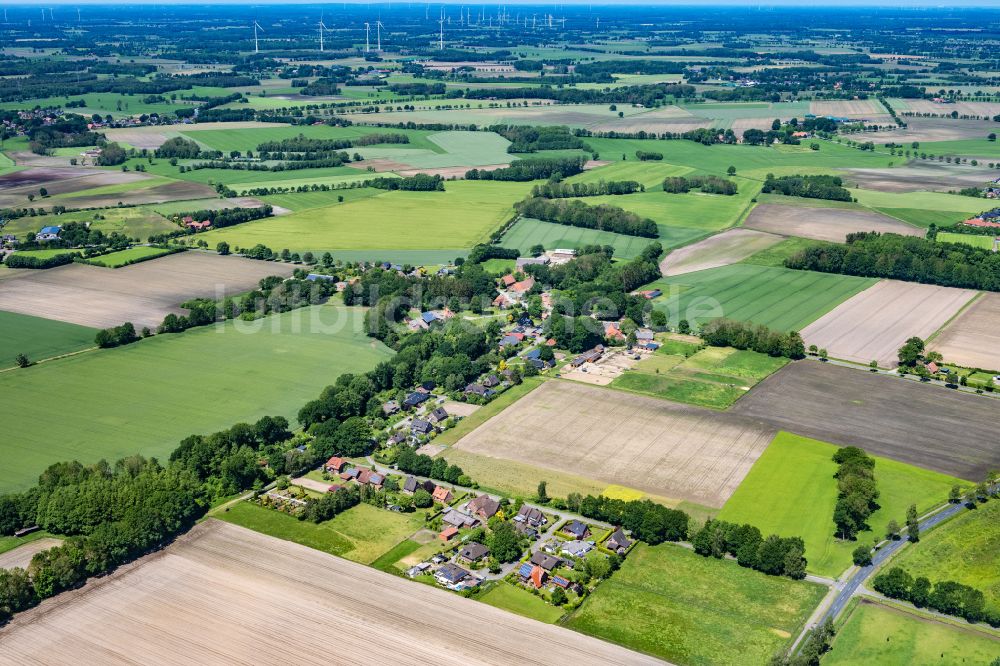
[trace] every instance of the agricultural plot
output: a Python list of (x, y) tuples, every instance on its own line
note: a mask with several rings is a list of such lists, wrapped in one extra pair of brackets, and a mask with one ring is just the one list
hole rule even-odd
[(865, 119), (874, 123), (891, 122), (888, 112), (877, 99), (862, 100), (813, 101), (808, 104), (809, 113), (818, 116), (824, 116), (845, 117), (855, 119)]
[(884, 192), (857, 188), (853, 193), (858, 202), (871, 208), (905, 219), (898, 211), (917, 209), (923, 211), (936, 213), (946, 220), (943, 224), (953, 224), (977, 214), (990, 207), (990, 203), (980, 199), (941, 192), (925, 191), (913, 191), (904, 193), (892, 192)]
[(720, 409), (728, 407), (759, 381), (785, 365), (789, 361), (748, 350), (741, 351), (731, 348), (708, 347), (688, 357), (658, 352), (640, 361), (611, 382), (612, 387), (685, 403)]
[(138, 329), (143, 326), (156, 327), (168, 313), (182, 314), (181, 303), (195, 297), (220, 298), (254, 289), (261, 278), (273, 275), (290, 276), (293, 270), (290, 264), (279, 264), (189, 251), (113, 270), (81, 264), (71, 264), (51, 269), (34, 271), (7, 284), (0, 294), (0, 309), (103, 329), (130, 320)]
[(22, 568), (27, 569), (33, 556), (37, 553), (54, 547), (62, 544), (62, 539), (47, 537), (28, 542), (13, 549), (0, 554), (0, 569)]
[(893, 218), (879, 213), (863, 210), (820, 207), (810, 208), (800, 206), (773, 204), (758, 204), (750, 214), (744, 224), (747, 228), (769, 233), (840, 243), (845, 242), (846, 234), (862, 231), (877, 231), (881, 233), (893, 233), (912, 236), (924, 236), (922, 230)]
[(906, 548), (893, 558), (893, 564), (903, 567), (915, 577), (924, 576), (933, 582), (948, 580), (964, 583), (982, 591), (988, 608), (1000, 611), (1000, 501), (993, 500), (965, 513), (926, 534), (922, 534), (919, 543)]
[[(50, 196), (60, 198), (59, 204), (70, 205), (61, 199), (67, 196), (82, 193), (92, 189), (110, 186), (139, 187), (160, 182), (157, 178), (134, 172), (125, 173), (80, 167), (30, 167), (0, 175), (0, 206), (9, 207), (26, 207), (34, 204), (28, 200), (28, 195), (39, 196), (39, 189), (44, 187)], [(44, 199), (38, 199), (39, 203), (34, 205), (40, 205)]]
[(837, 482), (834, 476), (838, 468), (831, 458), (838, 448), (834, 445), (781, 431), (757, 461), (744, 481), (719, 513), (719, 518), (728, 521), (753, 524), (766, 533), (802, 537), (805, 543), (809, 571), (835, 579), (852, 564), (851, 553), (858, 543), (871, 541), (873, 537), (882, 537), (890, 519), (902, 524), (908, 506), (915, 503), (921, 513), (938, 506), (945, 501), (952, 486), (960, 481), (956, 478), (877, 456), (875, 472), (880, 496), (878, 501), (881, 507), (868, 519), (873, 532), (861, 532), (858, 541), (844, 541), (834, 537), (835, 526), (832, 518), (838, 494)]
[(976, 291), (892, 280), (882, 280), (874, 286), (854, 296), (801, 331), (805, 343), (827, 350), (830, 357), (861, 363), (877, 360), (881, 367), (894, 367), (898, 361), (897, 352), (907, 339), (914, 336), (926, 339), (951, 319), (976, 295)]
[(627, 180), (639, 182), (649, 190), (662, 185), (664, 179), (669, 176), (682, 176), (693, 171), (691, 167), (679, 166), (667, 163), (651, 161), (644, 162), (636, 161), (629, 162), (614, 162), (598, 168), (590, 169), (565, 180), (569, 183), (596, 183), (602, 181), (620, 181)]
[(109, 664), (142, 662), (155, 664), (216, 662), (223, 653), (227, 662), (306, 663), (327, 662), (339, 655), (365, 655), (365, 660), (386, 663), (405, 653), (408, 663), (442, 665), (535, 663), (630, 664), (656, 663), (653, 659), (556, 626), (547, 626), (429, 586), (418, 584), (308, 548), (217, 521), (203, 523), (165, 549), (115, 573), (21, 615), (0, 631), (4, 647), (0, 664), (24, 663), (25, 657), (40, 665), (73, 661)]
[[(252, 422), (264, 415), (282, 415), (293, 421), (298, 409), (341, 373), (366, 371), (391, 355), (391, 350), (365, 336), (362, 310), (329, 305), (308, 307), (250, 322), (231, 321), (223, 325), (194, 329), (178, 334), (164, 334), (120, 348), (90, 352), (45, 363), (26, 371), (0, 373), (0, 395), (4, 395), (4, 436), (0, 442), (0, 491), (25, 488), (52, 462), (76, 459), (86, 463), (136, 454), (165, 458), (181, 439), (193, 433), (208, 433), (242, 421)], [(53, 395), (73, 396), (60, 402), (58, 419), (46, 418)], [(162, 258), (136, 267), (167, 261)]]
[[(945, 194), (947, 190), (966, 187), (981, 186), (991, 178), (991, 172), (982, 169), (917, 160), (907, 165), (889, 169), (877, 168), (849, 168), (844, 170), (843, 177), (850, 185), (857, 185), (864, 190), (851, 192), (861, 200), (863, 197), (916, 192), (935, 192), (941, 195), (940, 202), (950, 201), (952, 210), (963, 210), (983, 204), (971, 198), (962, 205), (962, 196)], [(948, 210), (949, 206), (934, 206), (940, 210)], [(905, 203), (900, 203), (894, 207), (911, 207)], [(902, 197), (901, 202), (907, 201)]]
[(638, 255), (648, 244), (658, 240), (610, 232), (575, 227), (542, 221), (530, 218), (521, 218), (504, 235), (500, 243), (504, 247), (520, 249), (523, 255), (527, 255), (530, 248), (537, 244), (543, 245), (546, 249), (565, 248), (577, 249), (587, 244), (612, 245), (615, 249), (615, 258), (630, 259)]
[(800, 631), (808, 615), (824, 596), (825, 588), (811, 583), (766, 575), (740, 567), (733, 561), (706, 558), (670, 543), (654, 547), (640, 545), (630, 553), (619, 571), (601, 585), (566, 622), (566, 626), (680, 664), (703, 665), (712, 664), (765, 663)]
[(810, 361), (792, 363), (762, 382), (733, 406), (730, 412), (767, 422), (778, 428), (842, 446), (855, 445), (877, 455), (969, 480), (980, 480), (990, 470), (1000, 466), (1000, 452), (995, 445), (996, 403), (990, 398), (923, 386), (916, 382)]
[(800, 330), (854, 295), (874, 284), (874, 279), (853, 277), (746, 264), (736, 264), (663, 279), (652, 286), (663, 288), (665, 296), (653, 302), (656, 308), (664, 311), (673, 326), (685, 318), (693, 325), (721, 317), (761, 324), (780, 331)]
[(957, 243), (991, 251), (995, 250), (996, 242), (994, 236), (986, 236), (948, 232), (939, 232), (936, 238), (938, 242)]
[[(53, 221), (63, 225), (72, 222), (89, 222), (92, 229), (100, 230), (107, 235), (117, 232), (145, 243), (149, 236), (177, 230), (178, 226), (156, 212), (144, 207), (128, 207), (124, 208), (103, 209), (99, 211), (84, 211), (65, 213), (55, 218), (24, 217), (10, 220), (4, 228), (4, 233), (22, 238), (29, 232), (38, 232), (41, 227)], [(224, 200), (216, 199), (212, 201), (224, 202)], [(198, 209), (192, 206), (186, 210)]]
[(996, 115), (1000, 114), (1000, 103), (971, 101), (957, 101), (950, 103), (940, 103), (927, 99), (895, 99), (890, 102), (899, 111), (909, 111), (921, 114), (930, 114), (947, 115), (957, 112), (959, 116), (986, 116), (991, 118)]
[(1000, 652), (1000, 641), (976, 629), (958, 624), (939, 621), (907, 611), (869, 602), (861, 602), (853, 609), (834, 639), (831, 651), (823, 657), (823, 665), (878, 664), (888, 666), (908, 666), (925, 663), (974, 664), (989, 664)]
[(92, 194), (82, 191), (71, 196), (67, 195), (59, 198), (59, 203), (70, 208), (95, 208), (114, 207), (120, 205), (138, 205), (168, 202), (190, 199), (199, 199), (215, 196), (215, 189), (207, 185), (195, 182), (173, 181), (164, 182), (163, 179), (158, 179), (149, 187), (134, 187), (126, 190)]
[[(498, 106), (492, 109), (485, 105), (468, 109), (419, 109), (415, 111), (380, 113), (376, 115), (352, 114), (346, 116), (356, 123), (364, 123), (368, 119), (380, 123), (433, 123), (488, 126), (493, 124), (546, 125), (563, 125), (576, 128), (594, 127), (611, 122), (617, 123), (621, 121), (615, 112), (610, 111), (607, 105), (600, 104), (558, 105), (548, 103), (522, 107)], [(646, 110), (623, 105), (620, 110), (628, 118)]]
[[(945, 142), (982, 139), (995, 129), (995, 124), (990, 120), (957, 119), (945, 118), (925, 118), (909, 116), (905, 118), (907, 128), (898, 128), (888, 131), (879, 133), (880, 142), (884, 141), (905, 144), (915, 142)], [(897, 99), (890, 102), (898, 112), (906, 110), (896, 105)], [(939, 154), (928, 150), (928, 154)]]
[(11, 312), (0, 311), (0, 350), (3, 350), (0, 359), (0, 369), (15, 367), (15, 356), (24, 353), (32, 362), (88, 348), (93, 346), (97, 329)]
[(145, 246), (137, 246), (128, 249), (114, 252), (91, 259), (90, 263), (109, 268), (119, 268), (133, 263), (163, 256), (170, 253), (169, 249)]
[(985, 293), (947, 325), (931, 343), (930, 348), (941, 353), (947, 363), (953, 363), (965, 367), (992, 370), (1000, 370), (1000, 294), (992, 293)]
[(460, 451), (562, 471), (671, 498), (684, 499), (712, 506), (721, 506), (738, 485), (773, 435), (773, 431), (756, 421), (636, 395), (564, 381), (547, 382), (463, 438), (455, 447)]
[[(278, 127), (289, 127), (282, 123), (268, 123), (253, 121), (214, 123), (199, 123), (181, 126), (182, 129), (176, 130), (158, 126), (112, 129), (105, 130), (104, 133), (108, 140), (127, 144), (139, 148), (155, 149), (171, 138), (183, 135), (187, 138), (200, 142), (200, 133), (222, 130), (227, 132), (241, 129), (272, 130)], [(250, 148), (257, 148), (256, 144)]]
[(295, 251), (356, 250), (449, 250), (449, 257), (454, 258), (456, 249), (466, 249), (487, 239), (490, 233), (513, 215), (512, 204), (530, 191), (530, 183), (497, 183), (485, 181), (447, 182), (445, 192), (411, 192), (395, 191), (338, 205), (334, 208), (322, 207), (209, 232), (202, 236), (212, 246), (222, 239), (237, 247), (251, 247), (259, 242), (274, 249), (287, 248)]
[(688, 246), (672, 251), (659, 265), (664, 276), (673, 276), (729, 265), (740, 261), (781, 241), (781, 237), (776, 235), (749, 229), (738, 228), (729, 230)]

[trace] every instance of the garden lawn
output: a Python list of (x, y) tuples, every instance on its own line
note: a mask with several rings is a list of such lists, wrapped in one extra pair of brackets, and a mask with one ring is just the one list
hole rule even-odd
[[(15, 367), (15, 357), (22, 352), (33, 362), (95, 346), (96, 329), (63, 322), (3, 311), (0, 312), (0, 369)], [(4, 407), (9, 404), (9, 400), (3, 400)]]
[(612, 387), (665, 399), (719, 409), (728, 407), (759, 381), (784, 366), (789, 360), (782, 358), (775, 358), (749, 350), (738, 350), (731, 348), (708, 347), (687, 358), (683, 356), (658, 353), (644, 359), (612, 381)]
[(265, 508), (249, 502), (239, 502), (227, 511), (218, 513), (215, 517), (270, 536), (290, 541), (364, 564), (370, 564), (401, 542), (423, 525), (423, 513), (398, 514), (362, 503), (322, 523), (303, 521), (274, 509)]
[(555, 623), (565, 613), (559, 608), (547, 603), (540, 597), (533, 594), (526, 590), (500, 580), (499, 583), (485, 594), (476, 599), (480, 602), (549, 624)]
[(87, 262), (89, 263), (110, 268), (118, 268), (138, 261), (151, 259), (171, 253), (170, 249), (145, 246), (137, 246), (124, 250), (118, 251), (92, 258)]
[(566, 248), (578, 249), (586, 245), (612, 245), (615, 249), (614, 257), (625, 259), (630, 259), (636, 256), (648, 245), (657, 239), (582, 228), (548, 222), (530, 218), (522, 218), (507, 231), (500, 242), (503, 247), (519, 249), (523, 255), (528, 255), (530, 248), (539, 243), (547, 249)]
[(659, 280), (649, 287), (663, 288), (665, 296), (654, 300), (655, 307), (665, 311), (672, 327), (681, 319), (687, 319), (693, 326), (720, 317), (762, 324), (778, 331), (800, 330), (855, 294), (874, 284), (875, 279), (743, 264), (736, 264)]
[(835, 526), (832, 517), (837, 498), (837, 483), (834, 477), (838, 467), (831, 458), (838, 448), (834, 445), (781, 431), (753, 466), (745, 479), (717, 516), (724, 521), (755, 524), (765, 535), (775, 533), (785, 537), (798, 536), (804, 539), (809, 572), (835, 578), (851, 565), (851, 553), (858, 544), (883, 539), (889, 519), (904, 525), (907, 506), (915, 503), (920, 514), (946, 501), (950, 488), (961, 481), (953, 477), (876, 456), (875, 473), (881, 508), (870, 517), (869, 523), (874, 530), (860, 533), (858, 541), (842, 541), (834, 537)]
[[(293, 422), (298, 409), (344, 372), (365, 372), (392, 355), (388, 348), (364, 335), (363, 310), (324, 304), (272, 316), (253, 322), (233, 322), (157, 336), (123, 347), (86, 353), (49, 362), (23, 372), (0, 373), (0, 394), (5, 396), (4, 436), (0, 440), (0, 492), (25, 488), (51, 463), (75, 459), (88, 463), (139, 453), (165, 459), (181, 439), (193, 433), (210, 433), (241, 421), (252, 422), (264, 415), (283, 415)], [(53, 396), (73, 396), (59, 401), (59, 419), (49, 418)]]
[(870, 603), (860, 603), (853, 610), (845, 623), (839, 630), (832, 644), (832, 650), (822, 658), (823, 666), (874, 664), (881, 666), (911, 666), (917, 664), (990, 664), (1000, 653), (1000, 641), (972, 628), (920, 617), (913, 613)]
[(930, 532), (922, 534), (919, 543), (906, 547), (894, 560), (894, 564), (903, 567), (914, 576), (925, 576), (933, 582), (952, 580), (972, 586), (983, 592), (988, 606), (1000, 612), (1000, 501), (992, 500), (947, 522)]
[(224, 240), (235, 246), (248, 248), (261, 243), (273, 249), (289, 248), (294, 251), (313, 251), (375, 249), (422, 250), (466, 249), (477, 243), (486, 241), (491, 233), (513, 215), (512, 204), (530, 190), (529, 183), (499, 183), (488, 181), (455, 181), (447, 183), (445, 192), (410, 192), (394, 191), (342, 204), (305, 210), (290, 215), (266, 219), (208, 232), (201, 237), (212, 246)]
[(822, 586), (781, 577), (773, 577), (739, 566), (733, 561), (702, 557), (687, 549), (669, 544), (652, 547), (640, 543), (627, 557), (620, 570), (597, 588), (565, 623), (570, 628), (679, 664), (766, 664), (773, 654), (790, 643), (826, 591)]

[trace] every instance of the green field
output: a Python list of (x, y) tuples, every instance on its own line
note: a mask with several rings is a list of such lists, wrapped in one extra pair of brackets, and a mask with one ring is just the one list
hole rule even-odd
[(948, 580), (960, 582), (982, 590), (988, 605), (1000, 611), (1000, 501), (993, 500), (967, 512), (922, 536), (919, 542), (904, 549), (894, 560), (894, 564), (902, 566), (914, 576), (925, 576), (933, 582)]
[(945, 665), (962, 664), (985, 666), (1000, 656), (1000, 641), (974, 629), (917, 616), (913, 613), (872, 603), (860, 603), (853, 610), (833, 641), (832, 650), (822, 660), (823, 666), (833, 665), (876, 664), (882, 666)]
[[(921, 142), (918, 151), (922, 153), (932, 154), (938, 156), (943, 155), (947, 156), (962, 155), (974, 157), (1000, 158), (1000, 145), (995, 141), (984, 139), (973, 139), (931, 142)], [(984, 180), (991, 177), (989, 172), (984, 172)]]
[(504, 235), (500, 243), (503, 247), (520, 249), (523, 255), (527, 255), (531, 247), (537, 244), (543, 245), (546, 249), (567, 248), (577, 249), (586, 245), (612, 245), (615, 249), (615, 258), (630, 259), (636, 256), (649, 244), (658, 239), (648, 238), (582, 228), (542, 221), (530, 218), (522, 218)]
[(24, 217), (10, 220), (4, 228), (4, 233), (16, 235), (20, 238), (30, 232), (36, 232), (43, 226), (50, 224), (59, 224), (64, 225), (70, 222), (89, 222), (92, 228), (109, 235), (114, 232), (121, 233), (131, 238), (136, 238), (144, 243), (150, 235), (178, 230), (176, 225), (146, 206), (104, 209), (98, 211), (81, 211), (64, 213), (58, 216), (36, 217)]
[[(298, 192), (263, 196), (261, 199), (274, 206), (279, 206), (295, 212), (316, 208), (326, 207), (383, 194), (384, 190), (372, 188), (352, 188), (350, 189), (310, 192)], [(344, 201), (339, 201), (340, 197)]]
[(567, 179), (567, 183), (596, 183), (602, 181), (636, 181), (650, 189), (662, 185), (664, 179), (669, 176), (683, 176), (693, 171), (691, 167), (679, 166), (667, 163), (651, 161), (643, 162), (637, 161), (615, 162), (608, 165), (586, 171)]
[(669, 544), (652, 547), (641, 544), (630, 553), (619, 571), (597, 588), (565, 624), (573, 629), (680, 664), (766, 664), (774, 653), (788, 644), (825, 593), (825, 588), (810, 583), (766, 575), (740, 567), (733, 561), (702, 557), (686, 549)]
[(447, 183), (445, 192), (426, 192), (394, 191), (329, 207), (312, 208), (288, 215), (239, 225), (205, 233), (201, 237), (213, 246), (222, 239), (237, 247), (251, 247), (259, 242), (274, 249), (288, 248), (295, 251), (357, 250), (366, 249), (429, 250), (450, 250), (449, 257), (456, 256), (454, 249), (467, 249), (476, 243), (486, 241), (490, 233), (513, 215), (512, 204), (530, 191), (530, 184), (481, 181), (456, 181)]
[(33, 257), (40, 259), (48, 259), (57, 256), (67, 254), (81, 254), (80, 250), (65, 249), (59, 248), (55, 248), (51, 249), (18, 250), (16, 254)]
[(146, 260), (172, 253), (169, 249), (145, 246), (137, 246), (128, 249), (114, 252), (88, 260), (88, 263), (111, 268), (118, 268), (140, 260)]
[(0, 369), (15, 367), (15, 357), (22, 352), (33, 362), (59, 355), (93, 347), (97, 330), (73, 324), (4, 311), (0, 311), (0, 359)]
[(875, 283), (874, 279), (862, 278), (747, 264), (736, 264), (658, 280), (647, 288), (663, 288), (664, 295), (654, 301), (655, 307), (665, 311), (672, 326), (681, 319), (687, 319), (692, 325), (720, 317), (761, 324), (780, 331), (800, 330), (844, 301)]
[[(833, 476), (838, 467), (831, 459), (838, 446), (782, 432), (777, 435), (719, 514), (719, 519), (756, 525), (764, 534), (776, 533), (782, 536), (800, 536), (805, 541), (809, 572), (835, 578), (851, 565), (851, 552), (860, 542), (839, 540), (834, 537), (833, 511), (837, 498), (837, 483)], [(951, 487), (960, 481), (952, 477), (876, 456), (875, 476), (880, 494), (878, 502), (882, 507), (868, 519), (873, 531), (860, 533), (859, 540), (866, 543), (883, 538), (886, 525), (892, 519), (903, 525), (907, 506), (915, 503), (921, 513), (943, 503)]]
[(240, 502), (227, 510), (216, 514), (218, 518), (267, 535), (290, 541), (364, 564), (370, 564), (424, 525), (423, 513), (400, 514), (376, 508), (368, 504), (362, 503), (336, 516), (332, 519), (318, 524), (307, 521), (301, 521), (292, 516), (248, 502)]
[(995, 243), (995, 236), (988, 236), (947, 232), (938, 232), (937, 241), (949, 243), (958, 243), (993, 251)]
[[(229, 322), (222, 326), (193, 329), (181, 334), (156, 336), (125, 347), (91, 352), (43, 364), (25, 371), (0, 373), (0, 394), (5, 396), (4, 438), (0, 439), (0, 491), (27, 488), (48, 464), (73, 459), (90, 462), (138, 453), (165, 458), (181, 439), (193, 433), (206, 433), (269, 414), (281, 414), (293, 421), (298, 409), (341, 373), (366, 371), (392, 353), (363, 333), (363, 310), (327, 305), (292, 311), (253, 322)], [(57, 399), (60, 418), (48, 418)]]
[(541, 598), (522, 588), (500, 581), (496, 586), (485, 594), (477, 598), (477, 600), (492, 606), (546, 623), (555, 623), (564, 614), (561, 609), (547, 603)]
[(686, 358), (684, 356), (657, 352), (641, 361), (612, 381), (612, 387), (665, 399), (719, 409), (728, 407), (757, 383), (785, 365), (789, 360), (782, 358), (775, 358), (749, 350), (738, 350), (731, 348), (708, 347)]
[(793, 237), (785, 239), (774, 245), (759, 251), (744, 259), (739, 263), (761, 266), (783, 268), (785, 259), (790, 258), (804, 249), (824, 244), (824, 242), (815, 240)]

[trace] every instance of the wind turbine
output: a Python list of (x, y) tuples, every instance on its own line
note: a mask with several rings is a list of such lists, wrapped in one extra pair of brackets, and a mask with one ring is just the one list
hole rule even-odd
[(383, 50), (381, 49), (380, 32), (381, 28), (384, 27), (380, 20), (376, 20), (377, 36), (377, 52), (381, 52)]
[(327, 29), (325, 25), (322, 16), (318, 24), (319, 32), (319, 37), (320, 51), (323, 52), (324, 50), (324, 31)]
[(442, 7), (439, 22), (439, 50), (443, 50), (443, 38), (444, 16), (444, 11)]
[(366, 42), (365, 51), (367, 54), (370, 50), (369, 42), (370, 28), (370, 23), (366, 22), (364, 23), (366, 34)]
[(255, 19), (253, 23), (254, 31), (254, 37), (255, 53), (259, 53), (258, 29), (263, 33), (263, 28), (259, 26), (258, 22)]

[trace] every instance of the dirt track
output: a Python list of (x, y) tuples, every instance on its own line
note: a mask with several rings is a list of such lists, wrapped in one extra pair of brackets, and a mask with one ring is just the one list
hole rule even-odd
[(673, 276), (728, 265), (739, 261), (782, 240), (781, 236), (753, 230), (740, 228), (729, 230), (688, 246), (672, 251), (660, 264), (661, 273), (666, 276)]
[(890, 280), (884, 280), (852, 297), (801, 331), (805, 344), (827, 349), (830, 357), (862, 363), (877, 359), (881, 367), (894, 367), (897, 363), (897, 351), (909, 337), (915, 336), (925, 339), (935, 332), (957, 313), (975, 295), (976, 291)]
[(776, 427), (795, 433), (841, 445), (855, 445), (882, 456), (975, 481), (981, 480), (989, 470), (1000, 467), (1000, 449), (997, 445), (996, 426), (1000, 405), (996, 399), (961, 393), (947, 389), (921, 385), (916, 382), (812, 361), (799, 361), (788, 365), (756, 386), (729, 410), (733, 413), (772, 423)]
[(923, 237), (924, 231), (890, 217), (869, 211), (831, 208), (812, 208), (774, 204), (760, 204), (754, 208), (744, 224), (744, 227), (770, 233), (832, 242), (843, 243), (848, 232), (873, 231)]
[(294, 268), (290, 265), (188, 251), (116, 269), (109, 269), (81, 264), (73, 264), (45, 270), (20, 269), (25, 275), (6, 281), (0, 293), (0, 309), (99, 328), (114, 326), (130, 320), (137, 328), (157, 326), (168, 313), (184, 313), (179, 304), (194, 297), (218, 297), (222, 294), (231, 295), (253, 289), (259, 280), (270, 275), (290, 276)]
[(774, 430), (757, 421), (677, 403), (564, 381), (550, 380), (461, 439), (455, 448), (488, 457), (507, 459), (639, 489), (660, 496), (689, 500), (720, 508), (737, 487), (774, 435)]
[(412, 582), (296, 544), (271, 538), (217, 520), (208, 520), (167, 548), (109, 577), (42, 603), (0, 630), (0, 664), (178, 664), (424, 664), (436, 666), (483, 664), (574, 664), (599, 665), (664, 663), (557, 626), (539, 623), (448, 592)]
[(948, 325), (932, 343), (930, 347), (942, 354), (946, 362), (953, 363), (966, 367), (979, 368), (996, 371), (1000, 370), (1000, 293), (986, 293)]

